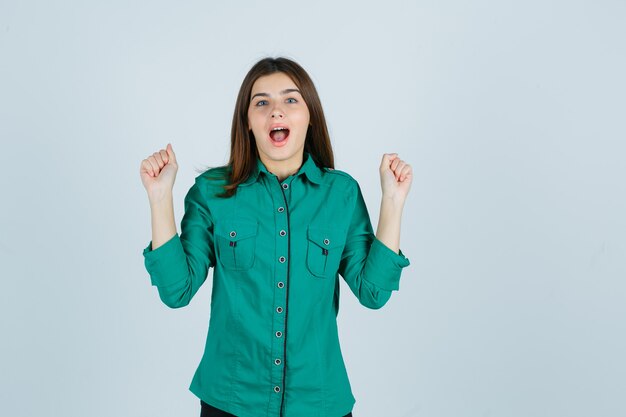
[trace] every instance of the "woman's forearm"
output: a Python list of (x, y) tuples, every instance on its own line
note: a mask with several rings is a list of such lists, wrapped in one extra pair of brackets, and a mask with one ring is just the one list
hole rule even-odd
[(151, 212), (152, 236), (152, 250), (156, 249), (174, 236), (177, 232), (175, 222), (173, 207), (173, 198), (171, 192), (166, 195), (157, 202), (150, 202)]
[(381, 200), (381, 205), (379, 219), (376, 236), (379, 240), (396, 253), (399, 253), (401, 219), (404, 202), (400, 203), (384, 196)]

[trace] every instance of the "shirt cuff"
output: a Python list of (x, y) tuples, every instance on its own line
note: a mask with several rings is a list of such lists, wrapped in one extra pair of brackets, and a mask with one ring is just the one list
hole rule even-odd
[(163, 287), (174, 284), (181, 280), (185, 279), (188, 272), (187, 259), (178, 232), (173, 237), (157, 248), (152, 251), (152, 240), (143, 250), (144, 262), (146, 269), (150, 275), (152, 285)]
[(385, 290), (398, 290), (401, 273), (403, 268), (410, 265), (410, 261), (399, 248), (399, 253), (394, 252), (377, 238), (373, 240), (368, 256), (367, 263), (369, 264), (368, 273), (366, 280)]

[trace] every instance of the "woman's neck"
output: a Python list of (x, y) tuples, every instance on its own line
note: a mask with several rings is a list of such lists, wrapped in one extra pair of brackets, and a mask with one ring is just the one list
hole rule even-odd
[(267, 170), (278, 177), (279, 181), (283, 182), (282, 181), (291, 175), (295, 174), (299, 170), (302, 165), (303, 161), (303, 155), (299, 155), (296, 159), (291, 159), (283, 161), (279, 161), (265, 160), (261, 159)]

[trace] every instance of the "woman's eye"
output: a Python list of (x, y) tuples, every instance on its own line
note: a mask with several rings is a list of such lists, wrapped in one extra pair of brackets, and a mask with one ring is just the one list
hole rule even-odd
[[(298, 101), (294, 98), (288, 98), (287, 101), (291, 103), (295, 103)], [(293, 101), (290, 101), (291, 100)]]
[(255, 106), (262, 106), (268, 103), (267, 102), (266, 100), (261, 100), (255, 104), (257, 105)]

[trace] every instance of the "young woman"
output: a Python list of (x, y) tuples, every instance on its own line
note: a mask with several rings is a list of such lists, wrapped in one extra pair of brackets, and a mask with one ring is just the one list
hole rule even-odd
[(241, 85), (232, 122), (230, 158), (227, 165), (210, 169), (197, 176), (185, 198), (180, 237), (177, 232), (173, 212), (172, 190), (178, 166), (171, 144), (141, 161), (140, 175), (149, 197), (152, 220), (152, 240), (143, 251), (145, 266), (164, 303), (173, 309), (186, 306), (206, 279), (209, 267), (214, 267), (209, 328), (204, 353), (189, 389), (201, 399), (201, 416), (274, 417), (351, 417), (354, 400), (340, 348), (336, 318), (339, 306), (339, 274), (363, 306), (373, 309), (381, 308), (399, 286), (400, 274), (409, 261), (399, 248), (401, 214), (412, 180), (412, 168), (394, 153), (383, 155), (379, 170), (382, 188), (380, 218), (375, 236), (358, 182), (345, 172), (334, 169), (333, 154), (322, 107), (312, 80), (301, 66), (286, 58), (266, 58), (254, 64)]

